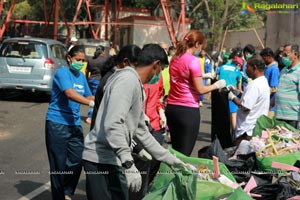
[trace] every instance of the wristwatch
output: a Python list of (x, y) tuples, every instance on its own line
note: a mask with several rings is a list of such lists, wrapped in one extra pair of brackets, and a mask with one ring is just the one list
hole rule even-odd
[(124, 167), (126, 169), (132, 168), (131, 167), (134, 163), (134, 161), (132, 160), (129, 161), (124, 161), (126, 162), (122, 163), (122, 167)]

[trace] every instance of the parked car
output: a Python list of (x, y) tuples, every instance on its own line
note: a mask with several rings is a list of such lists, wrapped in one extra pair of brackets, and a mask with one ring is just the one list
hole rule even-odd
[(25, 90), (50, 92), (52, 87), (52, 83), (54, 75), (57, 69), (67, 65), (65, 58), (67, 50), (64, 44), (56, 40), (41, 38), (8, 38), (3, 41), (0, 48), (0, 88)]

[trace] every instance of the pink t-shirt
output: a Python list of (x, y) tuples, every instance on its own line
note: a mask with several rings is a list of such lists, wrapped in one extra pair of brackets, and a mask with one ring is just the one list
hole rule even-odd
[(190, 107), (199, 107), (199, 94), (196, 90), (194, 86), (193, 79), (195, 77), (200, 77), (202, 76), (199, 59), (190, 53), (186, 52), (182, 56), (178, 57), (173, 57), (170, 63), (169, 71), (170, 73), (170, 89), (167, 101), (168, 104), (176, 105), (180, 105)]

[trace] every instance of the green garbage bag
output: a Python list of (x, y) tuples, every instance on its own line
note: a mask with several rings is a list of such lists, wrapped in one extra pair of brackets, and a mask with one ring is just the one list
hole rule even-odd
[[(273, 171), (273, 169), (271, 165), (273, 161), (287, 164), (292, 165), (300, 158), (300, 153), (298, 150), (297, 152), (291, 153), (282, 154), (282, 155), (263, 157), (257, 157), (257, 165), (259, 170), (266, 171)], [(263, 115), (263, 116), (259, 117), (257, 120), (255, 127), (253, 131), (253, 136), (261, 136), (262, 131), (267, 129), (275, 129), (277, 125), (282, 126), (283, 126), (293, 132), (297, 131), (298, 130), (284, 122), (280, 121), (278, 121), (274, 118), (267, 118), (269, 117)]]
[[(174, 174), (174, 178), (171, 179), (170, 182), (164, 185), (160, 188), (150, 193), (144, 198), (142, 199), (147, 200), (195, 200), (197, 175), (194, 173), (189, 169), (174, 169), (168, 168), (171, 169), (167, 172)], [(168, 166), (163, 166), (166, 167)]]
[(225, 199), (228, 200), (239, 200), (237, 199), (246, 200), (253, 200), (253, 198), (248, 195), (243, 189), (239, 187), (240, 188), (238, 188), (231, 194)]
[[(176, 175), (168, 165), (161, 163), (161, 165), (158, 173), (151, 188), (149, 193), (145, 196), (144, 200), (161, 200), (165, 199), (168, 200), (172, 200), (180, 197), (179, 191), (177, 191), (177, 187), (184, 187), (184, 184), (180, 184), (175, 182), (176, 181), (182, 182), (178, 176), (175, 180)], [(197, 178), (196, 183), (195, 189), (191, 188), (189, 192), (185, 192), (190, 195), (193, 191), (194, 196), (191, 195), (186, 197), (188, 199), (190, 198), (198, 200), (212, 200), (221, 195), (230, 193), (234, 192), (234, 189), (226, 185), (220, 183), (216, 181), (211, 181), (201, 180)], [(169, 151), (184, 162), (191, 164), (195, 166), (202, 164), (208, 167), (213, 172), (213, 161), (208, 159), (196, 158), (192, 157), (188, 157), (180, 153), (169, 147)], [(219, 163), (220, 173), (226, 176), (232, 181), (236, 182), (234, 178), (227, 168), (223, 163)], [(193, 173), (197, 176), (197, 173)], [(187, 191), (185, 190), (179, 190), (182, 191)]]
[(296, 129), (290, 125), (282, 121), (279, 121), (274, 118), (276, 117), (270, 118), (264, 115), (262, 115), (257, 119), (256, 124), (253, 130), (253, 136), (261, 136), (263, 130), (266, 130), (267, 128), (271, 129), (275, 129), (277, 125), (282, 126), (292, 131), (293, 132), (298, 130)]

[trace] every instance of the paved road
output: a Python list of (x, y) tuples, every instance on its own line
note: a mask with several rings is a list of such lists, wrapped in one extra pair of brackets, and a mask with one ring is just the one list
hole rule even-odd
[[(0, 188), (0, 200), (26, 200), (30, 199), (37, 200), (47, 200), (51, 198), (49, 187), (49, 169), (44, 139), (45, 114), (47, 110), (48, 102), (48, 97), (38, 94), (5, 93), (0, 90)], [(210, 144), (210, 130), (211, 122), (210, 101), (206, 100), (201, 108), (201, 123), (200, 132), (192, 156), (197, 156), (197, 151), (204, 146)], [(82, 175), (73, 200), (82, 200), (86, 199), (85, 194), (85, 177)], [(86, 134), (90, 126), (84, 122), (88, 107), (82, 105), (82, 122), (85, 133)]]

